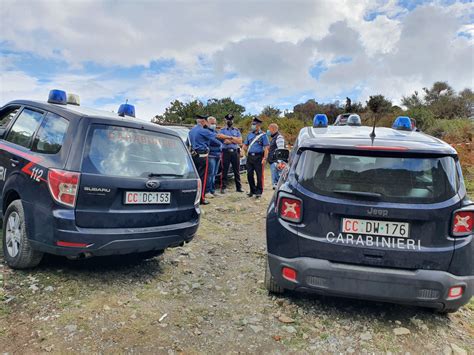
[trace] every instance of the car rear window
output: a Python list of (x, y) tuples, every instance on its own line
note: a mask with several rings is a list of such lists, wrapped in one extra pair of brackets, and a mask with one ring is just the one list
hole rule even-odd
[(454, 196), (458, 188), (457, 181), (456, 163), (453, 157), (401, 157), (345, 155), (307, 150), (303, 151), (296, 170), (299, 183), (305, 188), (315, 193), (327, 196), (342, 198), (375, 199), (380, 201), (404, 203), (434, 203), (444, 201)]
[(88, 173), (113, 176), (134, 177), (162, 176), (167, 177), (194, 178), (195, 174), (192, 162), (181, 140), (176, 137), (151, 131), (108, 125), (92, 125), (89, 131), (83, 162), (82, 171)]

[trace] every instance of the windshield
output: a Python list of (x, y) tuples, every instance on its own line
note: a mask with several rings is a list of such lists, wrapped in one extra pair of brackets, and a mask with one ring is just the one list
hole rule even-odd
[(165, 176), (185, 178), (194, 178), (195, 174), (192, 162), (182, 142), (176, 137), (156, 132), (116, 126), (100, 125), (92, 125), (89, 134), (82, 167), (83, 172), (97, 174), (114, 176), (135, 177)]
[(299, 160), (296, 171), (299, 183), (305, 188), (313, 192), (327, 196), (343, 198), (372, 199), (389, 202), (412, 203), (434, 203), (444, 201), (454, 196), (457, 190), (457, 182), (456, 163), (453, 157), (425, 158), (366, 156), (344, 155), (305, 150)]

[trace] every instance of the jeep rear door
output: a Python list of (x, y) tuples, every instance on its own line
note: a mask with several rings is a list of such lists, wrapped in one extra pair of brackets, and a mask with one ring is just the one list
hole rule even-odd
[(378, 152), (306, 150), (301, 153), (296, 170), (298, 185), (296, 196), (302, 200), (303, 220), (297, 227), (299, 238), (299, 248), (301, 256), (319, 258), (337, 262), (397, 268), (447, 270), (453, 255), (454, 243), (450, 236), (451, 213), (461, 205), (457, 194), (458, 182), (455, 157), (445, 156), (408, 154), (404, 152)]
[(161, 226), (186, 222), (197, 218), (195, 203), (197, 192), (197, 177), (189, 154), (180, 138), (173, 135), (131, 126), (95, 123), (90, 125), (87, 136), (83, 156), (79, 191), (75, 210), (77, 226), (88, 228), (139, 228)]

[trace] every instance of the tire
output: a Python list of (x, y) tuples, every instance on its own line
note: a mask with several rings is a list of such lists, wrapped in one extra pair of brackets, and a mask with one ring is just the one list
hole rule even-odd
[(3, 251), (5, 260), (8, 266), (14, 269), (24, 269), (36, 267), (40, 262), (43, 256), (43, 253), (33, 250), (28, 239), (28, 233), (26, 229), (25, 216), (21, 200), (14, 200), (8, 207), (3, 219), (3, 229), (2, 234), (3, 238)]
[(268, 259), (267, 259), (266, 263), (265, 276), (264, 283), (267, 290), (271, 293), (277, 294), (281, 294), (284, 293), (284, 288), (278, 285), (271, 274), (269, 266)]

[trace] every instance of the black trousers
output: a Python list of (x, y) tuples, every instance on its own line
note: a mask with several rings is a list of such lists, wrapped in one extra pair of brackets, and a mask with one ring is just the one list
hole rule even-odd
[[(248, 181), (250, 188), (250, 192), (253, 194), (263, 194), (263, 168), (262, 163), (263, 155), (256, 155), (254, 156), (249, 154), (247, 158), (247, 173)], [(256, 176), (256, 182), (255, 179), (255, 174)]]
[(202, 184), (201, 201), (205, 200), (204, 199), (205, 192), (207, 180), (208, 162), (208, 157), (199, 157), (199, 155), (196, 155), (192, 157), (192, 158), (197, 170)]
[(236, 190), (241, 190), (242, 186), (240, 178), (240, 155), (238, 150), (234, 149), (232, 153), (229, 149), (224, 149), (222, 154), (222, 158), (221, 162), (222, 166), (221, 183), (221, 189), (227, 189), (228, 179), (227, 172), (228, 172), (230, 165), (232, 165), (232, 169), (236, 186)]

